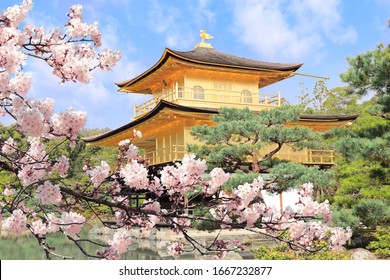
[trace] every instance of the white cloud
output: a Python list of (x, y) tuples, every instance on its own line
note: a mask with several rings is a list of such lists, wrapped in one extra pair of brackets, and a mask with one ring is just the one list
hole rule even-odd
[(172, 6), (168, 8), (159, 2), (158, 1), (154, 1), (153, 0), (152, 5), (150, 12), (150, 23), (153, 30), (158, 33), (162, 33), (171, 32), (174, 27), (176, 22), (180, 16), (180, 10), (177, 8)]
[(171, 5), (169, 6), (164, 3), (157, 1), (153, 1), (149, 13), (149, 24), (151, 29), (155, 32), (161, 34), (165, 34), (165, 42), (168, 47), (179, 49), (187, 49), (194, 45), (194, 41), (192, 37), (191, 32), (188, 32), (188, 27), (183, 21), (183, 16), (180, 10), (176, 7)]
[(341, 22), (340, 1), (336, 0), (323, 1), (319, 0), (251, 0), (249, 1), (229, 1), (232, 5), (233, 19), (233, 32), (238, 36), (238, 40), (244, 43), (256, 51), (259, 55), (268, 57), (267, 59), (279, 60), (298, 61), (308, 57), (313, 57), (316, 55), (323, 56), (322, 49), (327, 38), (337, 43), (341, 43), (350, 42), (356, 40), (356, 32), (351, 26), (343, 27)]
[(330, 0), (326, 1), (318, 0), (292, 0), (290, 3), (290, 9), (299, 26), (300, 30), (308, 32), (313, 32), (318, 31), (323, 32), (326, 37), (335, 42), (341, 44), (356, 41), (357, 35), (356, 31), (353, 27), (349, 26), (344, 27), (342, 23), (342, 9), (340, 0)]
[(216, 17), (216, 13), (211, 10), (210, 7), (210, 6), (212, 2), (209, 0), (198, 0), (197, 5), (193, 11), (194, 15), (199, 21), (203, 23), (209, 21), (214, 21)]

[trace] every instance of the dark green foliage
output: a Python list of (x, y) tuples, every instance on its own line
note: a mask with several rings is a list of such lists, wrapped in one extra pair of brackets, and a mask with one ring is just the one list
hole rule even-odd
[(340, 87), (334, 88), (330, 90), (327, 88), (324, 80), (320, 80), (316, 82), (312, 93), (308, 93), (306, 88), (303, 88), (300, 95), (298, 97), (303, 108), (304, 106), (303, 113), (312, 114), (334, 114), (338, 115), (343, 114), (359, 114), (363, 109), (362, 105), (357, 103), (360, 97), (359, 95), (354, 93), (350, 87)]
[(339, 227), (345, 227), (343, 228), (349, 227), (353, 229), (356, 229), (359, 225), (360, 221), (359, 217), (358, 217), (353, 214), (353, 210), (349, 209), (339, 208), (333, 208), (332, 211), (332, 219), (334, 226)]
[(81, 129), (80, 133), (79, 134), (80, 137), (88, 137), (97, 135), (105, 133), (111, 131), (111, 129), (106, 127), (107, 128), (98, 129), (100, 128), (85, 128)]
[(335, 204), (342, 207), (351, 208), (362, 200), (367, 199), (375, 199), (390, 200), (390, 188), (388, 185), (390, 175), (388, 172), (389, 168), (383, 166), (380, 162), (372, 161), (363, 158), (359, 158), (353, 161), (341, 160), (333, 170), (338, 182), (338, 189), (334, 198)]
[(350, 85), (354, 92), (362, 96), (374, 92), (376, 95), (376, 104), (369, 109), (373, 114), (386, 119), (390, 119), (390, 45), (379, 44), (375, 50), (365, 52), (364, 54), (360, 54), (353, 58), (348, 58), (349, 68), (345, 73), (341, 74), (342, 80)]
[(191, 224), (192, 228), (197, 229), (195, 230), (210, 231), (220, 229), (220, 225), (218, 222), (214, 222), (212, 221), (213, 219), (212, 215), (210, 213), (208, 208), (204, 208), (206, 209), (196, 209), (194, 212), (194, 216), (197, 217), (203, 217), (207, 219), (210, 219), (210, 221), (204, 220), (205, 221), (197, 220), (195, 221)]
[(317, 167), (319, 166), (308, 167), (298, 163), (289, 162), (287, 163), (281, 163), (270, 169), (271, 178), (276, 178), (281, 191), (291, 188), (297, 187), (302, 184), (310, 182), (315, 186), (314, 195), (318, 201), (319, 200), (330, 195), (331, 190), (331, 186), (334, 185), (333, 174), (331, 170), (322, 170)]
[(380, 225), (390, 225), (390, 204), (385, 202), (381, 200), (368, 199), (362, 201), (353, 208), (353, 214), (358, 217), (359, 217), (361, 222), (368, 227), (373, 228)]
[[(349, 66), (348, 70), (341, 75), (342, 80), (348, 84), (346, 93), (353, 97), (357, 96), (374, 95), (371, 99), (359, 106), (363, 109), (358, 119), (347, 129), (338, 129), (326, 134), (327, 141), (333, 143), (333, 147), (339, 154), (334, 171), (338, 189), (334, 198), (334, 205), (343, 208), (334, 211), (333, 218), (337, 225), (351, 225), (354, 229), (352, 241), (352, 246), (366, 247), (371, 241), (372, 247), (367, 248), (374, 249), (384, 248), (384, 256), (388, 250), (383, 244), (385, 238), (377, 243), (372, 242), (374, 232), (375, 236), (384, 226), (388, 228), (390, 221), (390, 82), (390, 50), (389, 45), (385, 46), (381, 44), (375, 50), (366, 52), (348, 60)], [(359, 224), (356, 224), (358, 218)]]

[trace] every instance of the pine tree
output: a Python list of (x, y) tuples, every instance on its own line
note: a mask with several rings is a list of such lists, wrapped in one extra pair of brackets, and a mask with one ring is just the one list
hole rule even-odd
[[(307, 147), (320, 147), (320, 135), (309, 128), (297, 125), (302, 107), (288, 105), (269, 110), (265, 110), (258, 112), (254, 112), (249, 109), (223, 108), (219, 112), (219, 114), (212, 117), (212, 121), (217, 124), (213, 126), (202, 125), (193, 128), (191, 134), (201, 141), (204, 145), (190, 145), (189, 150), (207, 159), (208, 164), (214, 167), (221, 167), (230, 172), (238, 174), (236, 180), (241, 183), (251, 180), (260, 173), (270, 173), (270, 179), (278, 183), (280, 191), (293, 187), (301, 183), (311, 181), (318, 187), (331, 185), (331, 174), (316, 167), (308, 167), (301, 164), (278, 159), (276, 155), (283, 147), (288, 146), (298, 150)], [(285, 125), (294, 123), (296, 125)], [(266, 146), (266, 152), (263, 151)]]
[(339, 161), (335, 171), (338, 187), (335, 198), (335, 204), (341, 207), (353, 209), (353, 213), (358, 216), (363, 224), (372, 228), (379, 226), (390, 226), (390, 93), (390, 45), (379, 44), (375, 50), (368, 51), (353, 58), (348, 58), (349, 67), (345, 73), (341, 74), (342, 81), (347, 83), (351, 94), (356, 94), (360, 96), (372, 95), (372, 99), (362, 104), (366, 109), (355, 123), (347, 130), (336, 130), (327, 136), (335, 138), (333, 148), (343, 156)]

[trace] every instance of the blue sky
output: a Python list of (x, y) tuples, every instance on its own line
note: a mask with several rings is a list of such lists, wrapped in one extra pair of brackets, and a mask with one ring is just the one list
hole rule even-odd
[[(133, 105), (147, 101), (151, 96), (119, 93), (114, 82), (133, 78), (153, 65), (161, 56), (165, 47), (182, 51), (191, 50), (200, 41), (199, 30), (204, 29), (214, 37), (210, 42), (217, 51), (258, 60), (288, 63), (304, 63), (300, 73), (330, 77), (326, 85), (330, 88), (342, 85), (339, 75), (347, 69), (346, 58), (375, 48), (379, 42), (389, 43), (390, 30), (387, 26), (387, 20), (390, 16), (390, 1), (384, 0), (214, 0), (88, 0), (71, 1), (67, 0), (34, 0), (34, 10), (27, 17), (28, 22), (51, 29), (66, 24), (66, 15), (71, 5), (79, 3), (84, 6), (84, 20), (89, 23), (98, 20), (103, 39), (103, 47), (122, 50), (122, 59), (112, 72), (95, 72), (93, 81), (89, 85), (71, 84), (60, 85), (59, 79), (50, 74), (51, 70), (42, 63), (30, 60), (27, 69), (34, 76), (29, 97), (40, 98), (53, 97), (56, 102), (56, 111), (62, 111), (71, 106), (78, 110), (86, 111), (88, 115), (87, 128), (115, 128), (129, 122), (133, 115)], [(311, 91), (316, 79), (297, 76), (276, 84), (261, 91), (265, 93), (279, 92), (291, 103), (296, 104), (301, 90), (300, 82)], [(0, 11), (13, 4), (20, 4), (22, 0), (0, 0)]]

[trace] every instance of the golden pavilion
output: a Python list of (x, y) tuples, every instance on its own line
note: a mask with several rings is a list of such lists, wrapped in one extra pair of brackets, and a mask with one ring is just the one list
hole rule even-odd
[[(220, 52), (204, 41), (212, 37), (202, 30), (201, 35), (202, 41), (191, 51), (177, 51), (166, 48), (156, 64), (138, 76), (129, 80), (116, 83), (120, 92), (136, 94), (149, 94), (151, 98), (147, 102), (134, 106), (134, 118), (130, 123), (106, 133), (84, 139), (88, 144), (106, 146), (116, 146), (120, 140), (131, 138), (134, 129), (141, 131), (144, 136), (140, 139), (135, 139), (134, 144), (145, 151), (145, 157), (151, 166), (160, 166), (181, 160), (186, 152), (186, 148), (188, 144), (198, 143), (190, 133), (192, 127), (204, 124), (213, 125), (210, 116), (218, 113), (218, 109), (222, 107), (249, 108), (254, 111), (266, 110), (281, 106), (282, 100), (280, 93), (266, 94), (261, 93), (262, 88), (298, 74), (296, 72), (303, 64), (287, 64), (266, 62), (244, 58)], [(275, 156), (281, 159), (285, 159), (309, 165), (320, 165), (329, 166), (333, 164), (334, 158), (333, 150), (313, 150), (307, 149), (296, 151), (285, 145)], [(336, 127), (346, 126), (358, 116), (334, 115), (310, 115), (306, 114), (300, 116), (299, 123), (285, 124), (290, 126), (297, 125), (309, 127), (317, 131), (323, 131)], [(266, 148), (258, 153), (267, 153)]]

